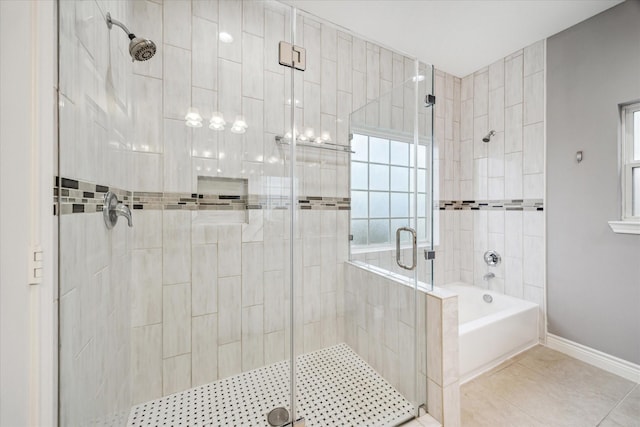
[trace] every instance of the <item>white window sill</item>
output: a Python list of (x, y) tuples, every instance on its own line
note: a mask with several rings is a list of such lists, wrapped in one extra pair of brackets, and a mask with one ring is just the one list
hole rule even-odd
[(615, 233), (628, 234), (636, 234), (640, 235), (640, 221), (609, 221), (608, 223), (611, 228)]

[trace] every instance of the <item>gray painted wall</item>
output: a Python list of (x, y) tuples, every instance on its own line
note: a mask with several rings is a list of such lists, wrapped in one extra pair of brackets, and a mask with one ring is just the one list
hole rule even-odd
[[(606, 221), (620, 219), (620, 199), (618, 129), (618, 104), (640, 99), (640, 0), (629, 0), (548, 39), (547, 60), (547, 193), (548, 331), (556, 335), (640, 365), (640, 235), (614, 234)], [(584, 150), (584, 161), (578, 165), (574, 157), (577, 150)]]

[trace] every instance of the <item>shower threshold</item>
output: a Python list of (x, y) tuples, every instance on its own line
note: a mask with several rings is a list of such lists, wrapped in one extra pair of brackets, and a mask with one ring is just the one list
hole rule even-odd
[[(296, 361), (297, 403), (297, 417), (304, 417), (306, 427), (355, 426), (393, 426), (412, 418), (414, 413), (414, 406), (385, 380), (347, 345), (343, 343), (314, 352), (298, 356)], [(132, 408), (128, 421), (129, 427), (164, 426), (269, 426), (267, 415), (275, 407), (289, 407), (289, 361), (283, 361), (141, 404)]]

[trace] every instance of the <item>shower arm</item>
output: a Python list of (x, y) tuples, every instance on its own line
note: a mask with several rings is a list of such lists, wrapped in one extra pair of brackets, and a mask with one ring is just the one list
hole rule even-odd
[(109, 12), (108, 12), (106, 16), (106, 20), (108, 28), (112, 29), (113, 24), (121, 28), (126, 33), (130, 40), (131, 39), (135, 38), (135, 35), (129, 31), (127, 27), (122, 23), (112, 18)]

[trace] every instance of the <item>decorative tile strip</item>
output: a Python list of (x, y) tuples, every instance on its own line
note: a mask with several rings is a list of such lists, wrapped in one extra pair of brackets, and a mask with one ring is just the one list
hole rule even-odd
[[(104, 196), (106, 192), (111, 191), (115, 193), (122, 202), (128, 205), (131, 203), (132, 193), (118, 188), (88, 183), (81, 181), (56, 177), (54, 185), (54, 214), (89, 213), (101, 212), (103, 207)], [(56, 210), (59, 205), (59, 212)]]
[(483, 200), (479, 201), (473, 200), (439, 200), (439, 210), (499, 210), (534, 211), (544, 211), (544, 203), (542, 199), (507, 199), (505, 200)]
[[(134, 210), (231, 210), (235, 211), (259, 209), (290, 209), (289, 197), (280, 195), (269, 196), (263, 195), (236, 195), (187, 193), (133, 192), (107, 186), (94, 184), (76, 180), (56, 177), (53, 190), (54, 200), (54, 214), (93, 213), (102, 211), (104, 195), (109, 191), (115, 192), (119, 200)], [(326, 210), (350, 210), (350, 198), (302, 196), (298, 198), (297, 206), (301, 209)]]

